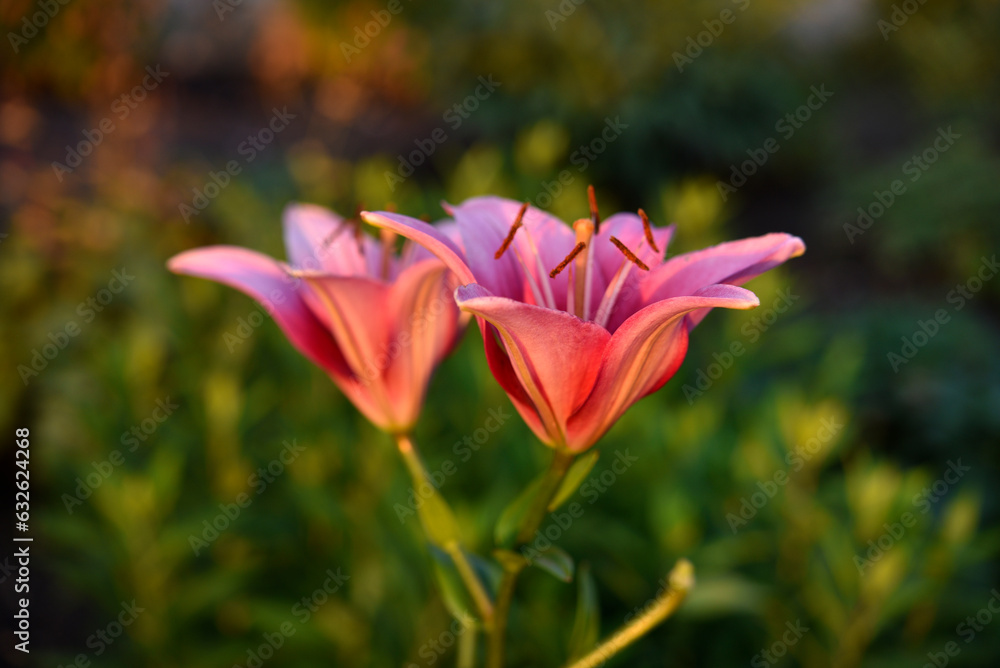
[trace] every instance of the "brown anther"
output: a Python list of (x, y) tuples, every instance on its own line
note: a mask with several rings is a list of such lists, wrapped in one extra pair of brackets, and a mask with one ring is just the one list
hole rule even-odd
[(580, 252), (584, 250), (586, 244), (580, 241), (563, 260), (554, 269), (550, 271), (550, 278), (555, 278), (569, 263), (573, 261)]
[(528, 202), (525, 202), (521, 207), (507, 235), (502, 244), (495, 254), (495, 259), (499, 260), (512, 242), (517, 231), (522, 225), (522, 221), (528, 207)]
[(609, 240), (624, 254), (626, 258), (632, 262), (642, 270), (648, 271), (649, 267), (630, 250), (618, 239), (612, 235)]
[(397, 212), (397, 208), (395, 203), (393, 202), (387, 202), (384, 210), (391, 213), (395, 213)]
[(658, 253), (660, 252), (656, 244), (648, 217), (644, 210), (640, 208), (637, 213), (641, 218), (646, 239), (653, 251)]
[(429, 214), (425, 213), (419, 216), (419, 220), (428, 223), (432, 222), (431, 216)]
[(594, 233), (596, 234), (599, 232), (600, 220), (595, 191), (593, 185), (588, 185), (588, 198), (591, 217), (594, 227)]

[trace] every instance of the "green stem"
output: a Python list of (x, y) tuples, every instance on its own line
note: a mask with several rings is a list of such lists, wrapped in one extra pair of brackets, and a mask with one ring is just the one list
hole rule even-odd
[[(541, 482), (537, 493), (517, 532), (514, 549), (528, 542), (538, 529), (545, 517), (549, 504), (557, 492), (566, 474), (575, 458), (575, 454), (566, 450), (556, 449), (549, 467)], [(499, 586), (493, 620), (493, 628), (490, 633), (487, 657), (487, 668), (503, 668), (505, 656), (505, 643), (508, 618), (518, 577), (524, 566), (523, 562), (504, 563), (504, 572)]]
[(609, 638), (583, 657), (566, 668), (595, 668), (602, 665), (611, 657), (667, 619), (681, 604), (694, 583), (693, 565), (685, 559), (680, 559), (669, 574), (669, 588), (655, 600), (651, 607), (618, 630)]
[(493, 605), (485, 588), (469, 562), (457, 537), (457, 526), (451, 510), (431, 480), (421, 459), (414, 443), (410, 436), (405, 434), (395, 434), (398, 449), (403, 458), (409, 472), (415, 488), (425, 485), (432, 491), (420, 507), (421, 519), (429, 541), (443, 549), (452, 559), (458, 573), (475, 604), (485, 627), (492, 628), (494, 613)]
[(477, 638), (478, 631), (475, 626), (466, 626), (458, 637), (457, 662), (457, 668), (473, 668), (475, 665)]

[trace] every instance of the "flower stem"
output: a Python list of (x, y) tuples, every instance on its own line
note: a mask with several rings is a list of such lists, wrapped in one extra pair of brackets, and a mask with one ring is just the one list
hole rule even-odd
[[(566, 450), (556, 449), (549, 467), (542, 480), (532, 505), (525, 515), (516, 535), (515, 548), (528, 542), (541, 524), (551, 501), (575, 458), (575, 454)], [(493, 628), (490, 633), (487, 657), (487, 668), (503, 668), (504, 663), (506, 630), (509, 613), (517, 580), (525, 564), (522, 562), (504, 563), (504, 572), (499, 586), (493, 620)]]
[(399, 452), (403, 458), (415, 488), (423, 486), (431, 490), (420, 508), (421, 518), (428, 540), (448, 553), (452, 560), (460, 577), (473, 600), (485, 627), (492, 628), (494, 615), (493, 604), (482, 582), (476, 574), (468, 560), (458, 539), (456, 524), (451, 510), (430, 478), (411, 437), (405, 434), (396, 434), (395, 438)]
[(655, 600), (649, 609), (622, 627), (609, 638), (583, 657), (571, 664), (566, 668), (595, 668), (664, 621), (679, 607), (694, 583), (693, 566), (687, 559), (680, 559), (669, 574), (669, 588)]

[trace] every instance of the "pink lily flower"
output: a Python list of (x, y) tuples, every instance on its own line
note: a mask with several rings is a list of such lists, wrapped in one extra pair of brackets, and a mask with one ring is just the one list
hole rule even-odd
[(635, 402), (658, 389), (677, 371), (686, 354), (689, 333), (712, 307), (747, 309), (760, 305), (756, 295), (738, 285), (806, 250), (802, 239), (786, 234), (772, 234), (722, 244), (662, 261), (674, 228), (652, 228), (641, 209), (639, 215), (619, 213), (601, 223), (591, 189), (591, 219), (578, 220), (571, 228), (544, 212), (510, 200), (493, 197), (474, 198), (446, 210), (454, 217), (463, 242), (461, 247), (438, 228), (405, 216), (387, 212), (361, 213), (369, 224), (394, 231), (426, 247), (448, 265), (463, 284), (454, 294), (460, 309), (478, 317), (490, 370), (534, 433), (547, 445), (579, 453), (591, 447)]
[(264, 306), (297, 349), (326, 372), (354, 404), (377, 427), (393, 434), (410, 432), (420, 412), (429, 380), (438, 363), (453, 349), (464, 322), (451, 297), (456, 284), (447, 267), (422, 248), (407, 242), (400, 257), (396, 257), (393, 234), (385, 230), (380, 241), (362, 233), (359, 226), (319, 206), (291, 205), (284, 210), (284, 238), (289, 262), (285, 263), (249, 249), (231, 246), (214, 246), (182, 252), (167, 263), (172, 272), (216, 280), (246, 293)]

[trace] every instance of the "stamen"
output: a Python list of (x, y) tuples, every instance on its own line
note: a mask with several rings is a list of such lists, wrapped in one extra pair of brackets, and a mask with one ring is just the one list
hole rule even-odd
[(594, 229), (594, 234), (599, 233), (600, 222), (601, 222), (598, 210), (595, 191), (593, 185), (588, 185), (588, 196), (591, 218)]
[(501, 246), (495, 253), (495, 259), (499, 260), (513, 241), (516, 232), (522, 225), (522, 221), (528, 206), (528, 202), (525, 202), (521, 207), (508, 233)]
[(549, 274), (550, 278), (555, 278), (569, 263), (573, 261), (586, 246), (586, 243), (581, 242), (576, 244), (576, 245), (571, 251)]
[(360, 214), (364, 209), (363, 203), (359, 202), (352, 217), (342, 220), (341, 224), (321, 243), (324, 250), (329, 247), (340, 234), (347, 229), (354, 228), (355, 238), (359, 246), (359, 250), (363, 253), (363, 248), (361, 245), (362, 232)]
[(641, 260), (619, 240), (615, 237), (611, 235), (610, 240), (625, 256), (629, 260), (641, 269), (645, 271), (649, 271), (649, 267)]
[(589, 320), (590, 316), (591, 285), (590, 276), (592, 272), (592, 261), (593, 251), (589, 246), (594, 234), (594, 224), (588, 219), (579, 219), (573, 225), (577, 243), (582, 243), (588, 245), (586, 253), (576, 258), (575, 263), (574, 279), (572, 283), (574, 296), (574, 314), (584, 320)]
[(644, 210), (640, 208), (637, 213), (641, 218), (646, 239), (653, 251), (657, 253), (660, 252), (655, 242), (652, 232), (650, 222), (647, 215)]
[(429, 214), (425, 213), (419, 216), (419, 220), (420, 220), (426, 223), (431, 223), (432, 221), (431, 217)]

